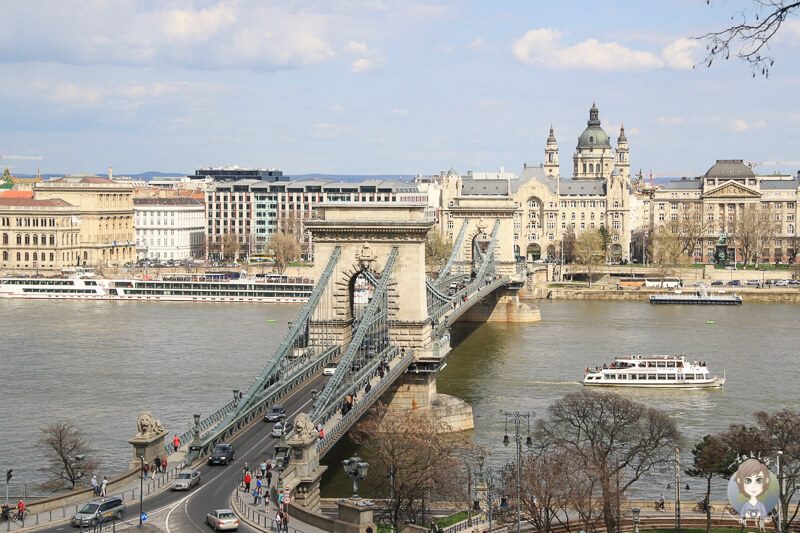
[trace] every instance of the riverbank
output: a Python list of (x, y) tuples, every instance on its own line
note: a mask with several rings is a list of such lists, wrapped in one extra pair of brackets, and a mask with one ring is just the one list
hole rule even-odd
[[(531, 299), (574, 300), (609, 300), (632, 301), (649, 301), (649, 297), (654, 294), (669, 294), (673, 292), (667, 290), (627, 289), (620, 289), (600, 286), (591, 288), (553, 287), (542, 287), (534, 292), (536, 297)], [(800, 303), (800, 289), (772, 289), (750, 288), (736, 288), (736, 290), (725, 289), (725, 294), (735, 293), (742, 296), (744, 303), (752, 302), (763, 303)]]

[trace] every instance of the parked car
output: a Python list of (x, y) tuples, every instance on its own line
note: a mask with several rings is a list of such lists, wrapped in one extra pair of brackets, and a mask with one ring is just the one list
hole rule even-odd
[(231, 444), (221, 443), (216, 445), (211, 455), (208, 460), (208, 464), (221, 464), (225, 465), (235, 460), (235, 452), (233, 447)]
[(739, 287), (742, 285), (740, 280), (732, 280), (728, 282), (728, 285), (732, 287)]
[(325, 376), (332, 376), (335, 374), (338, 364), (336, 363), (328, 363), (324, 368), (322, 374)]
[(236, 530), (239, 526), (239, 521), (234, 512), (229, 509), (218, 509), (208, 513), (206, 520), (209, 525), (216, 531), (225, 530)]
[(789, 280), (776, 280), (772, 283), (776, 286), (779, 286), (784, 287), (788, 286), (790, 282)]
[(126, 512), (126, 506), (120, 497), (110, 497), (112, 498), (97, 499), (86, 503), (70, 520), (71, 525), (79, 527), (93, 526), (103, 521), (111, 519), (119, 519)]
[(761, 285), (761, 281), (759, 280), (748, 280), (747, 283), (747, 285), (753, 287), (757, 287)]
[(281, 405), (273, 405), (268, 411), (265, 415), (264, 420), (267, 422), (277, 422), (281, 420), (285, 417), (285, 407)]
[(716, 280), (711, 283), (711, 286), (723, 286), (724, 284), (724, 282), (720, 280)]
[(284, 422), (276, 422), (273, 427), (271, 433), (272, 436), (277, 438), (282, 436), (292, 431), (293, 427), (291, 422), (286, 421)]
[(188, 490), (200, 484), (201, 476), (200, 472), (197, 470), (185, 470), (178, 473), (172, 484), (171, 489), (174, 490)]

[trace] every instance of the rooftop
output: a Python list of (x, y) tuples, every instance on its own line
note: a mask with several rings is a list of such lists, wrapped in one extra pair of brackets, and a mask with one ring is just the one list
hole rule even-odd
[(72, 204), (60, 199), (35, 199), (31, 198), (9, 197), (0, 196), (0, 207), (73, 207)]
[(205, 203), (200, 200), (188, 197), (177, 197), (161, 198), (155, 197), (153, 198), (134, 198), (133, 201), (135, 206), (147, 206), (151, 205), (156, 206), (201, 206)]

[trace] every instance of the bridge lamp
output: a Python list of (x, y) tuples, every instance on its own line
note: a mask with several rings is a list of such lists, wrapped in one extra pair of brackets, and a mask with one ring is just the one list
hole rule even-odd
[(341, 462), (346, 475), (353, 480), (353, 494), (351, 499), (357, 500), (361, 498), (358, 494), (358, 481), (367, 477), (368, 467), (369, 466), (367, 462), (361, 460), (359, 456), (354, 456)]
[(233, 389), (233, 397), (235, 406), (239, 398), (239, 392), (241, 392), (237, 389)]
[(85, 457), (83, 454), (77, 454), (74, 459), (76, 467), (76, 481), (81, 479), (83, 477), (82, 468)]
[(635, 507), (631, 509), (631, 510), (634, 526), (634, 533), (639, 533), (639, 522), (641, 509), (637, 507)]

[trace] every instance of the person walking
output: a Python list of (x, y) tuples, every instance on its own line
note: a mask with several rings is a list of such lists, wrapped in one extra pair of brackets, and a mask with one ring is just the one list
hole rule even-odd
[(94, 496), (98, 496), (100, 492), (100, 490), (96, 475), (93, 475), (91, 482), (92, 487)]
[(100, 486), (100, 495), (101, 497), (105, 497), (107, 496), (107, 492), (108, 480), (106, 476), (104, 476)]
[(175, 434), (172, 442), (173, 444), (174, 450), (177, 451), (180, 446), (180, 439), (178, 435), (176, 434)]
[(17, 508), (17, 519), (23, 522), (24, 523), (25, 514), (26, 506), (25, 501), (21, 499), (18, 501)]
[(259, 478), (257, 478), (256, 483), (256, 489), (259, 494), (263, 493), (262, 492), (262, 480)]
[(244, 478), (245, 492), (250, 492), (250, 487), (252, 479), (250, 472), (246, 472)]
[(165, 453), (161, 461), (161, 464), (162, 472), (166, 473), (167, 469), (167, 456)]
[(259, 466), (262, 474), (262, 477), (266, 477), (267, 467), (267, 463), (266, 459), (263, 459)]
[(155, 467), (155, 472), (157, 473), (161, 473), (161, 460), (160, 456), (156, 456), (155, 461), (154, 459)]
[(144, 463), (142, 469), (143, 476), (146, 480), (148, 477), (148, 475), (150, 470), (150, 466), (148, 463)]
[(253, 489), (252, 494), (253, 498), (254, 498), (253, 503), (254, 507), (258, 505), (259, 493), (257, 489)]
[(265, 478), (265, 482), (268, 490), (271, 485), (272, 473), (269, 469), (266, 473)]

